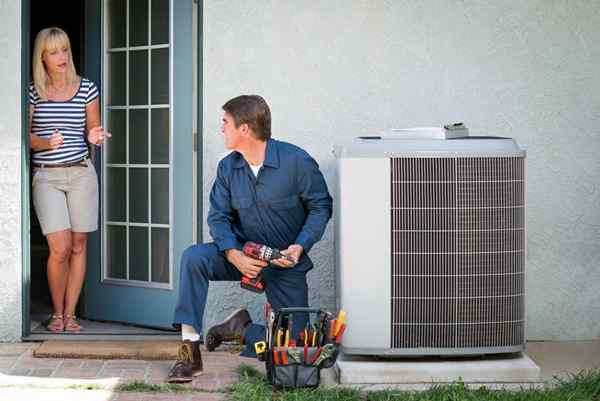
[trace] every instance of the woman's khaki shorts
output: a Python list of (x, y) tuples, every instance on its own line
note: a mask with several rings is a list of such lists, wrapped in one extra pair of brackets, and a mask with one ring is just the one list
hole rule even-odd
[(93, 165), (90, 160), (86, 160), (87, 167), (83, 166), (75, 166), (59, 168), (35, 168), (32, 183), (33, 203), (44, 235), (68, 229), (74, 232), (91, 232), (98, 229), (98, 205), (99, 201), (98, 188), (98, 179)]

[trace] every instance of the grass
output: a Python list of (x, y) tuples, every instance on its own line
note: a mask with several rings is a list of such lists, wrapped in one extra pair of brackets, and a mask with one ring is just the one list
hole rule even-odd
[(241, 381), (231, 386), (227, 395), (229, 401), (353, 401), (600, 401), (600, 371), (582, 372), (565, 380), (555, 379), (554, 383), (541, 389), (525, 389), (517, 391), (501, 390), (490, 390), (483, 387), (479, 389), (470, 389), (462, 382), (446, 385), (437, 385), (426, 391), (415, 392), (392, 390), (362, 393), (357, 390), (335, 387), (312, 389), (303, 389), (283, 391), (274, 391), (267, 382), (264, 376), (249, 366), (241, 366), (238, 371), (241, 376)]
[[(282, 391), (273, 390), (263, 374), (249, 365), (240, 365), (237, 371), (240, 375), (240, 381), (224, 389), (211, 391), (178, 384), (149, 384), (137, 381), (118, 385), (114, 390), (118, 392), (186, 393), (223, 393), (228, 401), (394, 401), (600, 401), (600, 370), (585, 371), (565, 379), (555, 379), (553, 383), (541, 389), (525, 389), (517, 391), (499, 390), (490, 390), (485, 388), (471, 389), (461, 382), (447, 385), (437, 385), (428, 390), (419, 392), (391, 390), (383, 391), (359, 392), (358, 390), (340, 387), (324, 387), (316, 389), (302, 389)], [(101, 390), (103, 386), (96, 384), (79, 384), (66, 387), (70, 389)], [(0, 385), (0, 389), (7, 387), (21, 387), (18, 385)], [(33, 387), (28, 383), (27, 388)], [(39, 386), (40, 389), (49, 387)]]
[(175, 393), (185, 393), (197, 390), (184, 386), (180, 384), (163, 383), (159, 384), (152, 384), (146, 383), (142, 381), (135, 381), (131, 382), (120, 384), (115, 387), (115, 391), (122, 392), (152, 392)]

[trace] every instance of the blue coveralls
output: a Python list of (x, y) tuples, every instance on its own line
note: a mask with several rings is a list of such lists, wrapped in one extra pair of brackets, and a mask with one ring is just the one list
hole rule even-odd
[[(289, 143), (268, 139), (264, 163), (256, 178), (241, 154), (235, 151), (219, 162), (216, 178), (211, 191), (208, 224), (214, 242), (190, 246), (185, 250), (181, 260), (179, 301), (175, 311), (173, 325), (178, 328), (182, 323), (193, 326), (198, 333), (202, 333), (202, 323), (210, 281), (240, 281), (241, 273), (225, 259), (224, 251), (233, 248), (241, 250), (245, 241), (253, 241), (278, 249), (286, 249), (292, 244), (303, 245), (304, 251), (297, 265), (290, 269), (271, 265), (263, 270), (262, 276), (267, 300), (275, 310), (284, 307), (308, 307), (308, 292), (306, 273), (314, 266), (307, 253), (322, 236), (332, 213), (332, 200), (325, 181), (316, 162), (307, 152)], [(244, 341), (247, 347), (241, 355), (254, 356), (254, 343), (265, 338), (265, 326), (252, 324), (246, 329)], [(306, 319), (294, 319), (293, 333), (299, 333), (304, 327)]]

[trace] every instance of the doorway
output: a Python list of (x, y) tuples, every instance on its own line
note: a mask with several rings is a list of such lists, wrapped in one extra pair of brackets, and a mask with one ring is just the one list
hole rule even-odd
[[(101, 184), (101, 213), (99, 230), (89, 236), (87, 276), (76, 314), (81, 317), (85, 330), (76, 334), (56, 334), (47, 332), (43, 323), (53, 310), (46, 277), (48, 247), (30, 201), (30, 234), (29, 329), (24, 332), (24, 340), (57, 339), (114, 338), (132, 336), (173, 336), (169, 323), (176, 298), (179, 257), (183, 249), (192, 242), (193, 181), (192, 166), (197, 155), (192, 144), (193, 105), (196, 91), (188, 84), (193, 75), (192, 40), (196, 32), (191, 21), (196, 11), (192, 3), (169, 0), (89, 0), (62, 4), (35, 0), (24, 0), (24, 8), (28, 10), (29, 24), (23, 27), (29, 31), (29, 56), (32, 51), (36, 34), (45, 27), (58, 26), (68, 34), (71, 41), (74, 63), (79, 75), (92, 79), (101, 90), (102, 121), (118, 137), (112, 144), (115, 151), (120, 140), (127, 144), (123, 163), (110, 159), (117, 154), (107, 148), (99, 152), (92, 148), (92, 156)], [(142, 163), (137, 161), (136, 148), (128, 145), (135, 135), (146, 137), (148, 145), (147, 160)], [(147, 222), (136, 221), (139, 210), (133, 207), (141, 192), (148, 203), (142, 218), (147, 218)], [(111, 191), (110, 187), (121, 182), (109, 174), (115, 172), (124, 172), (125, 191)], [(148, 246), (148, 260), (133, 257), (146, 238)], [(124, 46), (113, 46), (111, 39), (122, 32), (128, 32)], [(112, 194), (126, 194), (126, 202), (119, 209)], [(148, 186), (142, 191), (134, 185), (142, 183), (137, 175), (147, 177)], [(125, 103), (115, 103), (115, 93), (126, 92)], [(126, 233), (121, 242), (114, 240), (113, 230)], [(109, 219), (115, 211), (124, 212), (124, 219)], [(160, 31), (160, 23), (168, 36), (155, 38), (155, 33)], [(139, 114), (144, 114), (146, 123), (135, 125)], [(123, 267), (123, 277), (113, 267), (118, 263)], [(127, 64), (114, 63), (122, 54)], [(138, 237), (144, 229), (148, 233), (141, 241)], [(182, 63), (174, 63), (174, 53), (182, 54), (177, 59)], [(132, 97), (141, 90), (141, 100)], [(153, 98), (163, 93), (160, 103)], [(122, 121), (116, 118), (117, 113), (126, 117)], [(116, 252), (115, 246), (123, 247), (124, 251)], [(148, 277), (138, 274), (147, 270)], [(123, 25), (112, 23), (122, 19)], [(146, 84), (137, 84), (142, 77)], [(25, 69), (31, 77), (30, 66)], [(147, 29), (148, 39), (143, 38)]]
[[(29, 37), (29, 54), (32, 54), (37, 33), (42, 29), (53, 26), (59, 27), (65, 31), (70, 38), (74, 64), (77, 71), (82, 73), (83, 59), (83, 44), (85, 40), (83, 28), (84, 2), (69, 2), (59, 3), (40, 0), (30, 0), (29, 9), (30, 32)], [(30, 276), (31, 280), (30, 295), (30, 328), (32, 333), (41, 332), (47, 333), (42, 324), (47, 317), (52, 313), (52, 305), (46, 277), (46, 265), (49, 252), (46, 240), (42, 232), (30, 198)], [(31, 66), (27, 67), (28, 72), (31, 77)]]

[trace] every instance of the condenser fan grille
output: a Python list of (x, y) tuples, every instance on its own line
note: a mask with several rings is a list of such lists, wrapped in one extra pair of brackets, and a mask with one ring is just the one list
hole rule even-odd
[(392, 220), (392, 325), (391, 330), (392, 348), (466, 348), (520, 346), (524, 340), (524, 317), (525, 177), (523, 157), (459, 157), (455, 158), (391, 158)]

